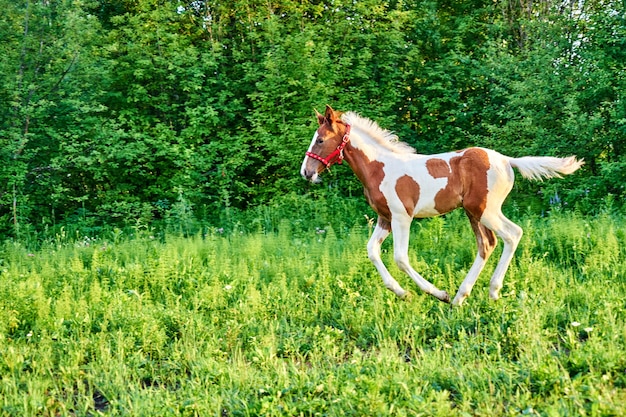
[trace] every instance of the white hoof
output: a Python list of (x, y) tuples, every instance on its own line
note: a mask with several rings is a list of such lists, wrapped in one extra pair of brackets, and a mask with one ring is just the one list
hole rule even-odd
[(457, 294), (452, 302), (452, 306), (458, 307), (462, 306), (463, 303), (468, 296), (469, 295), (465, 295)]

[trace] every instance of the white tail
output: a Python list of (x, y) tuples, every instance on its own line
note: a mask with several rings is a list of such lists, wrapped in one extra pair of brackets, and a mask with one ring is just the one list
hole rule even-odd
[(533, 180), (540, 180), (547, 178), (561, 177), (561, 174), (566, 175), (573, 173), (583, 165), (585, 161), (579, 160), (574, 156), (564, 158), (550, 157), (536, 157), (529, 156), (518, 158), (509, 158), (509, 163), (520, 171), (521, 175), (525, 178)]

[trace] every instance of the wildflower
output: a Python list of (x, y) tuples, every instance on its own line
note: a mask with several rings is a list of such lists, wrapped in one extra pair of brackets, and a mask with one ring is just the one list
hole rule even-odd
[(578, 327), (582, 324), (576, 321), (573, 321), (571, 324), (571, 326), (576, 327)]
[(593, 331), (593, 327), (585, 327), (583, 330), (588, 333), (591, 333), (589, 332)]
[(225, 285), (224, 290), (229, 291), (233, 288), (231, 285)]

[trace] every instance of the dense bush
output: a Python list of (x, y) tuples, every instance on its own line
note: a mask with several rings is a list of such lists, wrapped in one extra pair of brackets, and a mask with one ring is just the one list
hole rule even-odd
[(230, 212), (274, 204), (287, 191), (319, 197), (360, 196), (358, 184), (344, 166), (337, 169), (324, 188), (313, 190), (299, 178), (298, 168), (314, 128), (313, 108), (331, 104), (337, 109), (358, 111), (394, 131), (424, 154), (476, 145), (492, 147), (510, 155), (575, 153), (587, 160), (584, 170), (563, 181), (539, 185), (519, 184), (517, 191), (534, 210), (546, 209), (551, 197), (590, 212), (610, 193), (619, 206), (624, 195), (626, 25), (623, 1), (522, 1), (338, 0), (331, 2), (279, 0), (181, 1), (58, 2), (0, 0), (0, 161), (0, 233), (13, 234), (70, 224), (95, 229), (105, 224), (121, 226), (147, 225), (184, 215), (215, 226)]

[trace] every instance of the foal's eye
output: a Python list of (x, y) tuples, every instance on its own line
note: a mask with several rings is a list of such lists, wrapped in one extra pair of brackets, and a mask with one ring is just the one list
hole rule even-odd
[(317, 139), (316, 143), (318, 144), (322, 144), (323, 143), (323, 139)]

